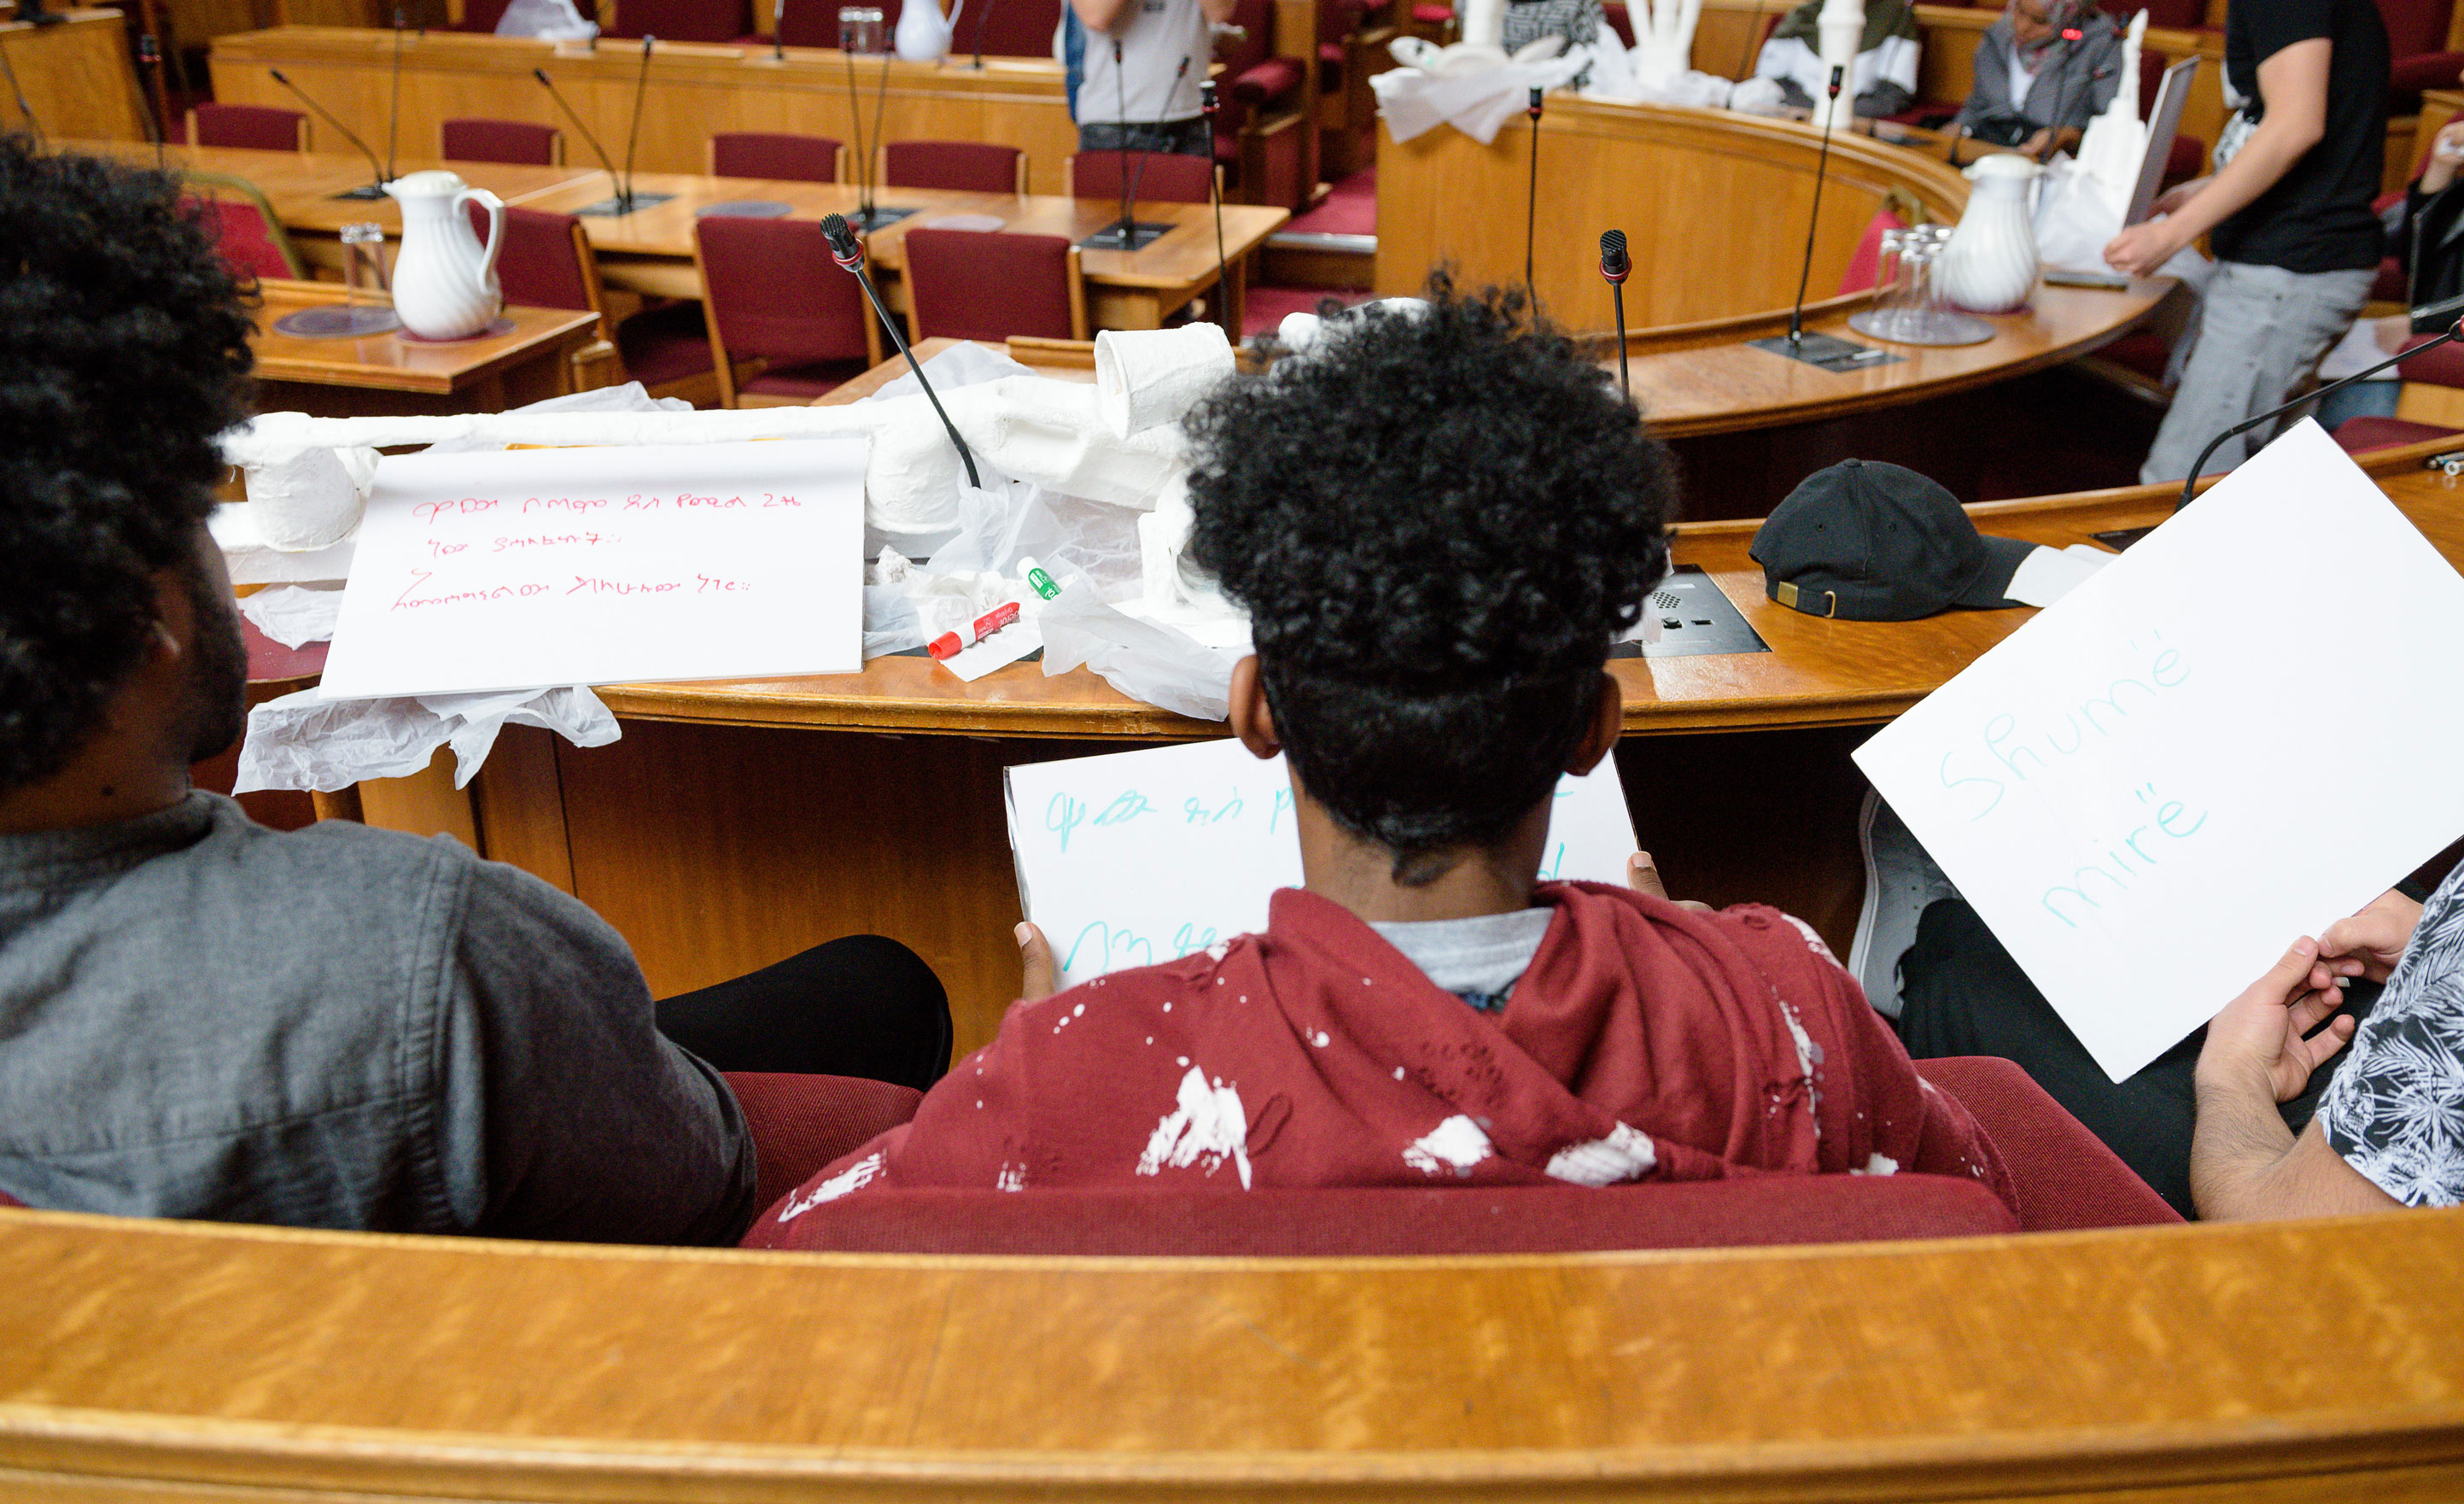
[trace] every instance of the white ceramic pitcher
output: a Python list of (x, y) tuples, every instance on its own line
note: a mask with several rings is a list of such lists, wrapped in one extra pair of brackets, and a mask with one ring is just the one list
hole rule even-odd
[(893, 37), (895, 55), (912, 62), (935, 62), (948, 55), (951, 51), (955, 28), (966, 2), (961, 0), (944, 17), (937, 0), (905, 0)]
[[(502, 299), (495, 269), (502, 239), (504, 204), (493, 193), (469, 187), (451, 171), (433, 169), (406, 174), (385, 188), (400, 205), (403, 223), (392, 284), (395, 311), (406, 330), (421, 338), (438, 340), (462, 339), (483, 331), (499, 311)], [(463, 206), (476, 202), (489, 211), (489, 232), (484, 248), (475, 236)]]
[(1942, 292), (1958, 307), (1978, 312), (2008, 312), (2026, 305), (2040, 266), (2030, 209), (2030, 185), (2041, 172), (2037, 164), (2024, 156), (2004, 153), (1985, 156), (1964, 170), (1973, 186), (1969, 203), (1943, 254), (1937, 276)]

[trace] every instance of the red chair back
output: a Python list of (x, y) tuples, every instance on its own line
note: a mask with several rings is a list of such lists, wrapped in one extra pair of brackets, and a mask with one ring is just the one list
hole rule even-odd
[(4, 1191), (0, 1191), (0, 1206), (14, 1207), (24, 1207), (26, 1204)]
[(1023, 154), (1017, 148), (986, 143), (933, 141), (892, 142), (884, 146), (885, 168), (882, 180), (887, 186), (1005, 194), (1018, 193), (1019, 163)]
[[(1909, 1174), (1889, 1177), (1793, 1176), (1609, 1187), (1292, 1189), (1184, 1193), (1106, 1190), (867, 1190), (813, 1208), (786, 1224), (799, 1249), (967, 1254), (1208, 1256), (1363, 1256), (1452, 1255), (1858, 1242), (2013, 1232), (2017, 1222), (1992, 1193), (1971, 1180)], [(756, 1223), (747, 1243), (774, 1247), (783, 1203), (773, 1202)]]
[(844, 148), (839, 141), (824, 137), (777, 133), (722, 133), (711, 137), (712, 171), (718, 176), (802, 181), (827, 184), (838, 182), (838, 160)]
[(1053, 55), (1053, 38), (1061, 17), (1062, 0), (1002, 0), (979, 13), (975, 8), (977, 0), (970, 0), (969, 9), (960, 18), (954, 40), (955, 52), (971, 55), (977, 46), (978, 28), (980, 24), (982, 51), (988, 55), (1048, 58)]
[(759, 1166), (757, 1204), (766, 1207), (834, 1161), (913, 1117), (923, 1094), (912, 1088), (854, 1077), (777, 1073), (727, 1073), (727, 1079), (745, 1116), (756, 1148)]
[(2143, 8), (2149, 12), (2149, 25), (2156, 27), (2202, 31), (2206, 26), (2207, 0), (2106, 0), (2102, 8), (2118, 19), (2125, 20)]
[(287, 151), (302, 150), (302, 132), (306, 116), (301, 112), (274, 106), (209, 103), (198, 103), (189, 113), (192, 141), (196, 145)]
[(463, 18), (459, 23), (448, 22), (443, 29), (474, 33), (493, 34), (512, 0), (465, 0)]
[(1962, 1103), (1991, 1138), (2020, 1195), (2020, 1226), (2026, 1231), (2179, 1223), (2182, 1217), (2104, 1144), (2010, 1060), (1983, 1056), (1930, 1059), (1914, 1062), (1921, 1076)]
[[(2391, 59), (2399, 59), (2446, 50), (2453, 0), (2376, 0), (2387, 33)], [(2453, 86), (2452, 77), (2446, 86)]]
[(553, 126), (523, 122), (489, 119), (454, 119), (442, 122), (440, 129), (441, 154), (446, 160), (553, 166), (560, 157), (561, 133)]
[(618, 0), (614, 21), (605, 33), (612, 37), (636, 39), (648, 34), (667, 41), (727, 43), (751, 33), (748, 0)]
[(1069, 158), (1072, 193), (1077, 198), (1118, 202), (1126, 185), (1140, 201), (1210, 204), (1215, 164), (1207, 158), (1173, 153), (1099, 151), (1076, 153)]
[(261, 214), (253, 202), (224, 198), (200, 198), (192, 195), (187, 200), (197, 207), (208, 233), (214, 239), (218, 253), (233, 272), (248, 278), (290, 278), (297, 275), (272, 237)]
[[(780, 39), (788, 46), (836, 49), (840, 43), (839, 21), (840, 0), (786, 0), (779, 21)], [(893, 35), (902, 10), (900, 0), (880, 0), (875, 7), (883, 11), (885, 37)], [(868, 60), (858, 63), (859, 68), (876, 68), (878, 63)], [(969, 14), (961, 19), (972, 25), (972, 0)]]
[(1843, 295), (1874, 289), (1879, 279), (1881, 240), (1887, 231), (1906, 228), (1904, 221), (1895, 213), (1885, 210), (1878, 211), (1869, 222), (1841, 278), (1837, 291)]
[(916, 340), (943, 337), (998, 343), (1013, 336), (1076, 339), (1068, 281), (1070, 240), (1058, 236), (917, 228), (905, 235), (906, 273)]
[[(508, 207), (503, 211), (503, 246), (496, 264), (503, 299), (508, 304), (557, 309), (596, 310), (590, 269), (582, 263), (574, 239), (578, 217)], [(485, 244), (488, 212), (475, 204), (465, 206), (474, 232)]]
[(706, 307), (732, 359), (759, 358), (779, 365), (865, 359), (869, 354), (864, 321), (869, 317), (858, 282), (833, 263), (818, 222), (723, 216), (699, 219), (695, 228), (705, 283)]

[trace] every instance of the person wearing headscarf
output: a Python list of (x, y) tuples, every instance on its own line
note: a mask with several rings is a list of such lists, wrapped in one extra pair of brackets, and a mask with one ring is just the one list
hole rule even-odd
[[(1906, 0), (1866, 0), (1863, 33), (1846, 84), (1857, 117), (1889, 117), (1904, 112), (1914, 101), (1922, 39), (1913, 6)], [(1804, 0), (1781, 20), (1760, 51), (1754, 76), (1775, 81), (1787, 105), (1808, 109), (1828, 85), (1828, 71), (1821, 59), (1817, 19), (1823, 0)]]
[(2087, 0), (2013, 0), (1979, 42), (1975, 56), (1973, 89), (1955, 121), (1953, 130), (2044, 157), (2056, 150), (2076, 147), (2087, 123), (2109, 106), (2119, 87), (2123, 53), (2123, 33)]

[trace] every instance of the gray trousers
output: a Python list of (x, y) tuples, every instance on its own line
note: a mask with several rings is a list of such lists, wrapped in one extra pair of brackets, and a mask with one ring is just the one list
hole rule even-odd
[[(2179, 480), (2188, 476), (2199, 451), (2220, 432), (2287, 400), (2299, 388), (2363, 309), (2376, 275), (2374, 269), (2301, 274), (2272, 266), (2220, 262), (2205, 292), (2198, 321), (2188, 338), (2193, 342), (2171, 405), (2140, 473), (2143, 483)], [(2206, 474), (2229, 472), (2274, 435), (2264, 427), (2224, 442), (2208, 460)]]

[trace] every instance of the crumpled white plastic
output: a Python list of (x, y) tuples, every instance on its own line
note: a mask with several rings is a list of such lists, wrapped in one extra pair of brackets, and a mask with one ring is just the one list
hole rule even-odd
[(239, 599), (238, 610), (269, 639), (296, 649), (308, 642), (331, 640), (340, 611), (342, 593), (340, 588), (287, 585), (263, 589)]
[[(1564, 42), (1562, 37), (1544, 37), (1515, 55), (1476, 71), (1441, 75), (1408, 65), (1375, 75), (1370, 80), (1392, 137), (1398, 144), (1442, 123), (1452, 123), (1458, 130), (1485, 145), (1492, 144), (1507, 120), (1526, 108), (1529, 88), (1555, 89), (1581, 74), (1595, 56), (1590, 46), (1577, 46), (1553, 58), (1533, 55), (1547, 44)], [(1414, 54), (1424, 61), (1445, 66), (1433, 57)], [(1405, 57), (1398, 45), (1396, 55)]]
[(451, 744), (456, 756), (455, 787), (467, 786), (507, 722), (553, 729), (577, 746), (600, 746), (619, 740), (620, 729), (613, 716), (587, 686), (486, 694), (356, 700), (323, 700), (313, 687), (253, 707), (238, 764), (234, 792), (279, 788), (332, 792), (369, 779), (409, 776), (427, 768), (438, 747)]
[(1044, 638), (1044, 672), (1054, 676), (1084, 664), (1120, 692), (1135, 699), (1199, 719), (1221, 720), (1227, 717), (1230, 675), (1241, 653), (1207, 647), (1186, 633), (1160, 623), (1136, 619), (1105, 603), (1086, 581), (1073, 581), (1044, 608), (1039, 620)]
[(597, 22), (583, 18), (572, 0), (512, 0), (494, 32), (499, 37), (528, 37), (559, 41), (590, 39), (601, 33)]

